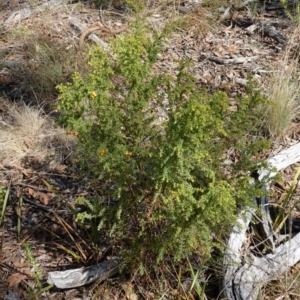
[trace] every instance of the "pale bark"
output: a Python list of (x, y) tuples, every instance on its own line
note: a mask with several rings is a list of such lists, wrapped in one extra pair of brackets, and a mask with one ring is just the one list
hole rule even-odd
[[(259, 295), (261, 287), (272, 280), (274, 280), (280, 276), (300, 260), (300, 233), (291, 238), (287, 241), (274, 249), (274, 237), (281, 238), (273, 232), (271, 221), (267, 213), (263, 214), (263, 220), (266, 231), (266, 239), (269, 244), (271, 240), (271, 253), (261, 257), (258, 257), (251, 253), (251, 250), (246, 248), (246, 241), (247, 239), (246, 232), (252, 219), (255, 214), (256, 208), (246, 207), (239, 213), (237, 223), (233, 228), (228, 240), (227, 247), (224, 258), (224, 268), (225, 272), (222, 291), (228, 300), (256, 300)], [(300, 161), (300, 143), (299, 143), (279, 153), (266, 161), (276, 170), (271, 170), (261, 169), (259, 179), (264, 181), (268, 190), (272, 178), (276, 175), (277, 171), (281, 170), (296, 162)]]
[(102, 281), (112, 276), (118, 272), (118, 267), (120, 264), (120, 259), (117, 257), (115, 257), (110, 260), (106, 260), (103, 262), (96, 265), (75, 269), (64, 271), (59, 271), (49, 272), (48, 275), (47, 283), (55, 286), (60, 289), (73, 288), (89, 284), (97, 280)]

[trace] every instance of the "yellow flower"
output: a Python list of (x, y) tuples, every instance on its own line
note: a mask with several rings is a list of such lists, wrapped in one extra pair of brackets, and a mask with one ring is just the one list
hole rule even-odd
[(126, 151), (125, 154), (126, 157), (131, 157), (132, 156), (132, 152)]
[(92, 100), (93, 99), (97, 96), (96, 92), (92, 92), (91, 95)]
[(78, 136), (78, 132), (74, 130), (70, 130), (66, 133), (69, 135), (71, 135)]
[(99, 151), (99, 155), (102, 156), (105, 154), (106, 150), (104, 149), (103, 149)]

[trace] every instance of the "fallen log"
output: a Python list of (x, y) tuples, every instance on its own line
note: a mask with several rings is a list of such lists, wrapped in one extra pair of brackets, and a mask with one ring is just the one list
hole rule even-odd
[[(247, 235), (246, 232), (253, 217), (255, 217), (257, 209), (252, 207), (245, 207), (240, 211), (236, 224), (232, 230), (228, 240), (223, 263), (225, 273), (222, 285), (222, 292), (228, 300), (257, 300), (262, 286), (280, 276), (300, 260), (300, 233), (277, 247), (271, 249), (271, 253), (259, 257), (252, 253), (246, 246)], [(300, 142), (267, 160), (268, 164), (277, 171), (281, 170), (296, 162), (300, 161)], [(261, 221), (269, 234), (265, 238), (274, 245), (274, 238), (276, 235), (273, 230), (271, 219), (267, 209), (266, 212), (260, 216)], [(260, 169), (258, 180), (265, 182), (265, 189), (270, 189), (271, 180), (276, 174), (275, 170), (265, 169)], [(268, 205), (266, 198), (265, 200), (266, 205)]]

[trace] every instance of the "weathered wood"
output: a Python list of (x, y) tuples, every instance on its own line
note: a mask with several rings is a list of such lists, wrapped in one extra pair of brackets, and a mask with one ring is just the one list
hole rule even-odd
[(201, 51), (200, 56), (203, 56), (210, 60), (219, 64), (241, 64), (247, 62), (252, 61), (258, 58), (258, 56), (244, 57), (234, 58), (230, 59), (220, 58), (212, 55), (208, 53), (202, 52)]
[(246, 0), (242, 2), (238, 4), (237, 3), (237, 8), (243, 8), (249, 4), (258, 1), (256, 0)]
[[(300, 233), (295, 236), (276, 248), (270, 253), (261, 257), (257, 257), (251, 253), (249, 249), (241, 249), (245, 246), (247, 237), (246, 232), (256, 210), (255, 208), (246, 207), (239, 213), (236, 225), (233, 228), (228, 240), (228, 247), (225, 253), (224, 260), (224, 267), (225, 273), (223, 283), (222, 291), (228, 300), (256, 300), (263, 285), (283, 274), (287, 269), (297, 263), (300, 259)], [(277, 171), (285, 168), (294, 163), (300, 161), (300, 143), (299, 143), (279, 153), (266, 161), (276, 170), (271, 170), (261, 169), (259, 172), (259, 180), (266, 183), (266, 189), (270, 188), (271, 179), (276, 175)], [(266, 223), (271, 236), (275, 236), (272, 228), (270, 219), (267, 213), (262, 216)]]
[(258, 8), (261, 9), (268, 11), (269, 10), (282, 10), (286, 8), (291, 9), (295, 8), (299, 3), (300, 5), (300, 1), (294, 0), (288, 0), (284, 2), (286, 2), (285, 5), (283, 5), (281, 0), (246, 0), (241, 3), (236, 5), (237, 8), (243, 8), (249, 4), (255, 2), (258, 4)]
[[(96, 34), (92, 33), (86, 37), (91, 40), (96, 43), (96, 44), (100, 46), (105, 50), (109, 50), (109, 47), (107, 43), (106, 43), (97, 36)], [(79, 22), (80, 21), (74, 18), (70, 17), (69, 20), (70, 25), (74, 27), (82, 33), (83, 32), (87, 29), (87, 27)]]
[(275, 28), (274, 24), (269, 22), (264, 22), (262, 21), (250, 26), (247, 28), (247, 32), (250, 34), (256, 33), (262, 36), (263, 37), (268, 37), (276, 41), (285, 45), (287, 42), (287, 38)]
[[(293, 164), (300, 161), (300, 143), (298, 143), (294, 145), (287, 149), (282, 151), (273, 157), (266, 160), (272, 166), (278, 171), (284, 169)], [(272, 179), (277, 173), (276, 171), (270, 171), (265, 169), (261, 169), (259, 172), (259, 179), (260, 181), (268, 179)]]
[(5, 25), (14, 24), (19, 22), (29, 17), (34, 14), (45, 10), (54, 6), (65, 4), (66, 4), (70, 1), (68, 0), (50, 0), (50, 1), (44, 4), (40, 5), (35, 8), (31, 9), (26, 8), (18, 11), (13, 12), (5, 21), (3, 24)]
[(269, 254), (262, 257), (257, 257), (251, 254), (246, 259), (241, 267), (237, 271), (235, 274), (235, 289), (236, 293), (233, 299), (254, 300), (258, 299), (261, 286), (279, 277), (286, 272), (288, 268), (296, 264), (300, 259), (300, 232), (294, 238), (278, 247), (273, 254)]
[(269, 1), (263, 0), (261, 0), (259, 1), (261, 5), (259, 6), (261, 7), (265, 10), (282, 10), (286, 8), (291, 9), (297, 8), (295, 7), (300, 4), (300, 1), (294, 0), (288, 0), (283, 2), (285, 2), (284, 6), (281, 0), (267, 0)]
[(4, 60), (0, 62), (0, 67), (3, 68), (7, 68), (13, 70), (21, 70), (25, 68), (26, 66), (26, 62), (22, 61), (12, 60)]
[(49, 284), (54, 285), (58, 288), (62, 289), (71, 288), (77, 287), (92, 283), (97, 280), (101, 281), (106, 279), (112, 276), (118, 272), (118, 267), (121, 261), (119, 257), (115, 257), (110, 260), (107, 260), (99, 264), (83, 268), (76, 269), (64, 271), (59, 271), (49, 272), (47, 282)]

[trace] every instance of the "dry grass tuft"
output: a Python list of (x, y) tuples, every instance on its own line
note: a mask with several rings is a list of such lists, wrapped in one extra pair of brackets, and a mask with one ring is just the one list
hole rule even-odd
[(267, 107), (267, 111), (265, 116), (267, 129), (268, 129), (269, 133), (273, 139), (280, 139), (284, 137), (284, 135), (288, 133), (289, 126), (293, 120), (299, 116), (300, 112), (300, 102), (299, 98), (300, 86), (298, 82), (298, 68), (299, 54), (292, 54), (295, 43), (296, 36), (299, 35), (300, 27), (297, 27), (287, 46), (283, 57), (279, 62), (273, 74), (270, 78), (269, 99), (271, 104)]
[(0, 116), (0, 164), (5, 165), (20, 162), (26, 157), (29, 157), (42, 162), (47, 158), (48, 161), (56, 162), (60, 162), (67, 153), (71, 153), (73, 148), (74, 140), (72, 141), (71, 137), (67, 136), (65, 132), (62, 128), (56, 128), (53, 124), (52, 120), (45, 116), (44, 116), (42, 111), (25, 105), (12, 105), (8, 103), (8, 101), (1, 99), (0, 106), (4, 103), (6, 108), (8, 107), (5, 118)]
[(40, 105), (46, 103), (50, 105), (56, 98), (57, 94), (56, 85), (69, 81), (73, 72), (76, 71), (83, 73), (88, 69), (87, 62), (87, 55), (83, 55), (77, 51), (78, 37), (78, 32), (70, 27), (68, 19), (69, 16), (81, 17), (82, 4), (59, 5), (33, 15), (27, 21), (8, 25), (3, 29), (2, 38), (6, 43), (0, 41), (0, 45), (3, 50), (0, 54), (1, 65), (0, 70), (4, 70), (8, 75), (4, 86), (0, 81), (0, 91), (12, 99), (16, 100), (21, 98), (26, 99), (27, 103)]
[(280, 278), (279, 280), (270, 282), (262, 291), (261, 299), (273, 300), (286, 299), (300, 299), (300, 277), (299, 264), (294, 267), (293, 267), (291, 271), (287, 273), (282, 276), (277, 276)]

